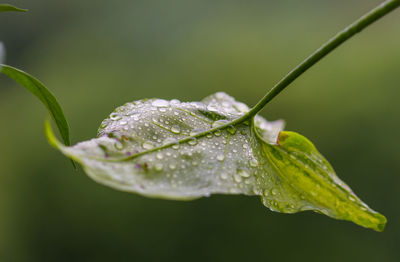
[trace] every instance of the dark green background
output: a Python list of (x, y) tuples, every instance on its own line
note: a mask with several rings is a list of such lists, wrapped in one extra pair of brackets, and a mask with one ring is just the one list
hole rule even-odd
[[(271, 212), (261, 204), (257, 197), (233, 196), (214, 196), (190, 202), (178, 202), (146, 198), (113, 190), (91, 181), (81, 170), (75, 172), (67, 159), (48, 145), (43, 133), (43, 122), (47, 114), (43, 106), (31, 94), (4, 77), (0, 76), (0, 261), (97, 261), (362, 261), (400, 262), (400, 213), (399, 202), (400, 180), (400, 102), (400, 10), (396, 10), (346, 43), (299, 79), (266, 107), (262, 114), (269, 120), (284, 118), (287, 122), (287, 128), (307, 136), (331, 162), (340, 177), (349, 184), (359, 197), (372, 207), (388, 217), (388, 226), (382, 234), (348, 223), (309, 212), (290, 215)], [(292, 1), (232, 0), (142, 0), (91, 0), (20, 0), (8, 2), (29, 9), (29, 13), (3, 13), (0, 17), (0, 38), (7, 47), (7, 63), (27, 71), (39, 78), (57, 95), (71, 124), (73, 143), (94, 137), (101, 121), (116, 107), (128, 101), (154, 97), (195, 101), (217, 91), (224, 91), (252, 106), (281, 77), (331, 36), (380, 2), (376, 0), (349, 0), (345, 1), (313, 0)]]

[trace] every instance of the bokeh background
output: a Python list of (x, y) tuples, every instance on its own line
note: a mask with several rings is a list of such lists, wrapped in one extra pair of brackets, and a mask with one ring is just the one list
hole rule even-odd
[[(287, 130), (296, 131), (308, 137), (330, 161), (341, 178), (349, 184), (362, 200), (388, 217), (387, 229), (380, 233), (310, 212), (289, 215), (271, 212), (262, 205), (257, 197), (219, 195), (190, 202), (180, 202), (152, 199), (113, 190), (91, 181), (81, 170), (74, 171), (66, 158), (48, 145), (43, 132), (43, 122), (48, 113), (37, 99), (5, 77), (0, 75), (0, 261), (97, 261), (362, 261), (400, 261), (400, 149), (399, 131), (400, 127), (400, 10), (396, 10), (349, 41), (305, 74), (268, 105), (262, 113), (269, 120), (284, 118), (287, 122)], [(224, 91), (253, 106), (275, 82), (331, 36), (380, 2), (376, 0), (304, 0), (300, 1), (234, 0), (116, 0), (112, 1), (48, 0), (19, 0), (8, 2), (29, 9), (29, 13), (1, 13), (0, 18), (0, 37), (7, 49), (7, 63), (27, 71), (40, 79), (57, 95), (70, 122), (74, 143), (94, 137), (101, 121), (116, 107), (128, 101), (154, 97), (195, 101), (217, 91)]]

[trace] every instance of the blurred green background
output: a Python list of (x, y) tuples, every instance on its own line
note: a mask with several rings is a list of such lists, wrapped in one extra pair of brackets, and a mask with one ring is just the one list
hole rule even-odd
[[(387, 229), (380, 233), (310, 212), (289, 215), (271, 212), (262, 205), (258, 197), (232, 196), (214, 196), (190, 202), (180, 202), (151, 199), (116, 191), (92, 182), (80, 169), (75, 172), (67, 159), (48, 145), (43, 132), (43, 121), (48, 114), (37, 99), (5, 77), (0, 75), (0, 134), (1, 140), (0, 163), (0, 261), (260, 261), (400, 261), (400, 161), (399, 139), (400, 121), (400, 10), (396, 10), (349, 41), (300, 78), (266, 107), (262, 114), (269, 120), (284, 118), (287, 122), (287, 129), (306, 135), (331, 162), (340, 177), (349, 184), (362, 200), (388, 217)], [(281, 77), (331, 36), (380, 2), (376, 0), (349, 0), (345, 1), (311, 0), (296, 1), (238, 0), (140, 0), (89, 1), (67, 0), (19, 0), (8, 2), (29, 9), (29, 13), (3, 13), (0, 17), (0, 37), (7, 49), (7, 63), (29, 72), (45, 83), (58, 97), (70, 122), (74, 143), (94, 137), (101, 121), (116, 107), (128, 101), (154, 97), (195, 101), (217, 91), (224, 91), (252, 106)]]

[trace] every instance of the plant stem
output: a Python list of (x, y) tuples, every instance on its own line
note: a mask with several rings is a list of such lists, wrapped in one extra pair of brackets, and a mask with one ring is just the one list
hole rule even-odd
[(400, 6), (400, 0), (389, 0), (384, 2), (348, 26), (337, 34), (308, 57), (291, 71), (274, 86), (259, 102), (244, 115), (224, 125), (213, 128), (189, 137), (184, 138), (172, 143), (153, 148), (122, 159), (112, 159), (106, 160), (111, 162), (128, 161), (140, 156), (172, 146), (177, 143), (180, 144), (186, 143), (192, 139), (202, 137), (215, 131), (224, 129), (230, 126), (240, 124), (250, 119), (263, 109), (266, 104), (270, 101), (291, 83), (307, 70), (332, 51), (337, 47), (356, 34), (391, 11)]
[(353, 36), (371, 24), (387, 14), (396, 8), (400, 6), (400, 0), (389, 0), (382, 3), (348, 26), (337, 34), (298, 65), (277, 83), (247, 114), (240, 118), (242, 122), (243, 120), (254, 116), (265, 107), (265, 105), (269, 102), (290, 84), (311, 67), (336, 48)]

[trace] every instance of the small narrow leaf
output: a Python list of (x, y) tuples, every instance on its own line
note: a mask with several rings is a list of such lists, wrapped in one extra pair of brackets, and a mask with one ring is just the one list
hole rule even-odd
[[(48, 121), (46, 125), (46, 134), (49, 142), (67, 156), (81, 164), (88, 175), (97, 182), (119, 190), (141, 194), (145, 196), (181, 200), (188, 200), (215, 194), (234, 194), (257, 195), (261, 197), (264, 205), (274, 211), (289, 213), (307, 210), (312, 210), (335, 218), (349, 220), (366, 227), (381, 231), (386, 221), (384, 217), (369, 208), (337, 177), (329, 164), (308, 140), (297, 134), (290, 132), (282, 132), (283, 121), (269, 122), (257, 115), (252, 121), (246, 121), (231, 127), (226, 124), (242, 116), (250, 109), (244, 104), (236, 101), (225, 93), (217, 93), (206, 98), (200, 102), (181, 102), (177, 100), (146, 99), (126, 104), (118, 108), (101, 124), (97, 138), (68, 147), (58, 142), (52, 132)], [(225, 129), (214, 129), (225, 125)]]
[(70, 131), (68, 123), (66, 119), (63, 111), (59, 103), (53, 94), (38, 80), (24, 71), (15, 68), (7, 65), (1, 65), (1, 73), (7, 75), (34, 95), (44, 104), (50, 113), (54, 120), (57, 126), (65, 145), (70, 146)]
[(0, 42), (0, 71), (3, 63), (4, 63), (5, 57), (5, 50), (4, 46), (2, 42)]
[(0, 4), (0, 12), (14, 11), (15, 12), (25, 12), (29, 11), (27, 9), (23, 9), (13, 6), (9, 4)]

